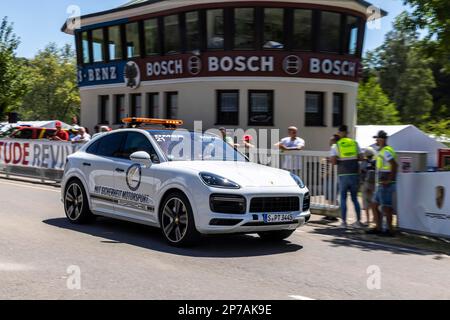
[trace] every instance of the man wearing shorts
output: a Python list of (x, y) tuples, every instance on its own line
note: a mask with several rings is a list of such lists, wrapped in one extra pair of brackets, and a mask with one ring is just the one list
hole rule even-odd
[[(397, 156), (395, 150), (391, 147), (387, 145), (388, 136), (386, 132), (382, 131), (381, 130), (375, 138), (379, 151), (376, 162), (377, 182), (377, 186), (373, 202), (373, 211), (376, 224), (376, 228), (369, 231), (369, 233), (376, 234), (382, 234), (382, 227), (383, 215), (385, 215), (387, 219), (388, 227), (389, 228), (385, 235), (390, 236), (395, 236), (395, 232), (393, 224), (394, 202), (396, 191), (396, 179), (398, 166), (397, 161)], [(382, 211), (379, 210), (380, 206)]]

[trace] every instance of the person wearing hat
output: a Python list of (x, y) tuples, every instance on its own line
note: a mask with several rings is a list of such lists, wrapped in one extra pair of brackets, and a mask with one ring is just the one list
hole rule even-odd
[(360, 166), (359, 162), (363, 160), (363, 156), (358, 144), (356, 141), (348, 137), (348, 127), (344, 125), (339, 128), (338, 134), (340, 138), (338, 142), (331, 148), (331, 156), (330, 160), (333, 165), (337, 165), (338, 169), (339, 184), (342, 219), (342, 227), (347, 229), (347, 202), (348, 192), (351, 192), (351, 199), (354, 205), (357, 217), (357, 222), (353, 225), (356, 227), (361, 227), (361, 207), (358, 200)]
[[(396, 190), (396, 179), (398, 167), (398, 159), (395, 150), (387, 144), (388, 138), (388, 134), (381, 130), (374, 138), (379, 151), (376, 161), (376, 165), (377, 185), (374, 198), (372, 204), (376, 225), (375, 229), (368, 231), (372, 234), (382, 234), (382, 225), (383, 215), (386, 216), (389, 230), (386, 233), (387, 236), (395, 236), (395, 231), (393, 225), (394, 201)], [(380, 212), (379, 208), (381, 205), (382, 211)]]
[(278, 148), (283, 151), (299, 151), (304, 149), (305, 147), (305, 141), (299, 137), (298, 136), (298, 128), (294, 126), (292, 126), (288, 128), (288, 137), (285, 138), (275, 145)]
[(372, 207), (372, 201), (374, 194), (375, 188), (376, 164), (375, 155), (376, 153), (374, 149), (370, 147), (365, 149), (364, 154), (365, 157), (361, 164), (361, 174), (360, 178), (362, 185), (363, 210), (366, 211), (367, 224), (371, 223), (370, 211)]
[(58, 141), (69, 141), (69, 133), (66, 131), (62, 130), (62, 123), (59, 121), (58, 120), (55, 124), (56, 131), (54, 136), (50, 137), (51, 140)]

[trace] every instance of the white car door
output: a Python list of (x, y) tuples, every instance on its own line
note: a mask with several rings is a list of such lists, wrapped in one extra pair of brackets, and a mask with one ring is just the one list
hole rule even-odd
[(82, 164), (85, 175), (88, 182), (89, 194), (91, 201), (91, 210), (99, 214), (110, 216), (115, 213), (115, 204), (119, 201), (120, 193), (115, 187), (114, 174), (116, 159), (119, 155), (120, 148), (126, 136), (124, 133), (113, 133), (101, 138), (87, 149), (87, 155)]
[(135, 163), (130, 160), (130, 156), (134, 153), (140, 151), (144, 151), (150, 154), (154, 163), (159, 163), (159, 159), (148, 137), (142, 133), (138, 132), (127, 132), (127, 136), (121, 152), (121, 157), (115, 162), (114, 175), (116, 189), (122, 190), (122, 198), (115, 206), (116, 214), (125, 218), (143, 220), (150, 223), (157, 223), (157, 215), (155, 211), (155, 180), (152, 174), (153, 168), (144, 168), (140, 165)]

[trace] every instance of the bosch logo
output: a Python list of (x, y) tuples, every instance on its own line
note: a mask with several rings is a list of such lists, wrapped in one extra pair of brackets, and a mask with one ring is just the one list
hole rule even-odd
[(295, 75), (301, 72), (301, 71), (303, 67), (303, 62), (301, 58), (295, 55), (290, 55), (285, 58), (283, 62), (283, 68), (286, 73), (290, 75)]
[(200, 58), (196, 56), (193, 56), (189, 58), (188, 63), (188, 69), (190, 74), (195, 76), (199, 74), (201, 74), (200, 73), (202, 69), (202, 62)]

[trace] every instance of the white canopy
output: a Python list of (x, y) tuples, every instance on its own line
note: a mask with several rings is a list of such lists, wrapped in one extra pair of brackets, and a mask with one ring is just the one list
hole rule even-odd
[(446, 149), (446, 146), (432, 138), (413, 125), (378, 126), (378, 125), (372, 126), (356, 126), (356, 140), (362, 148), (371, 147), (375, 147), (375, 141), (373, 138), (378, 132), (382, 130), (388, 133), (389, 139), (388, 144), (398, 151), (417, 151), (428, 152), (428, 166), (433, 167), (437, 167), (438, 158), (438, 149)]

